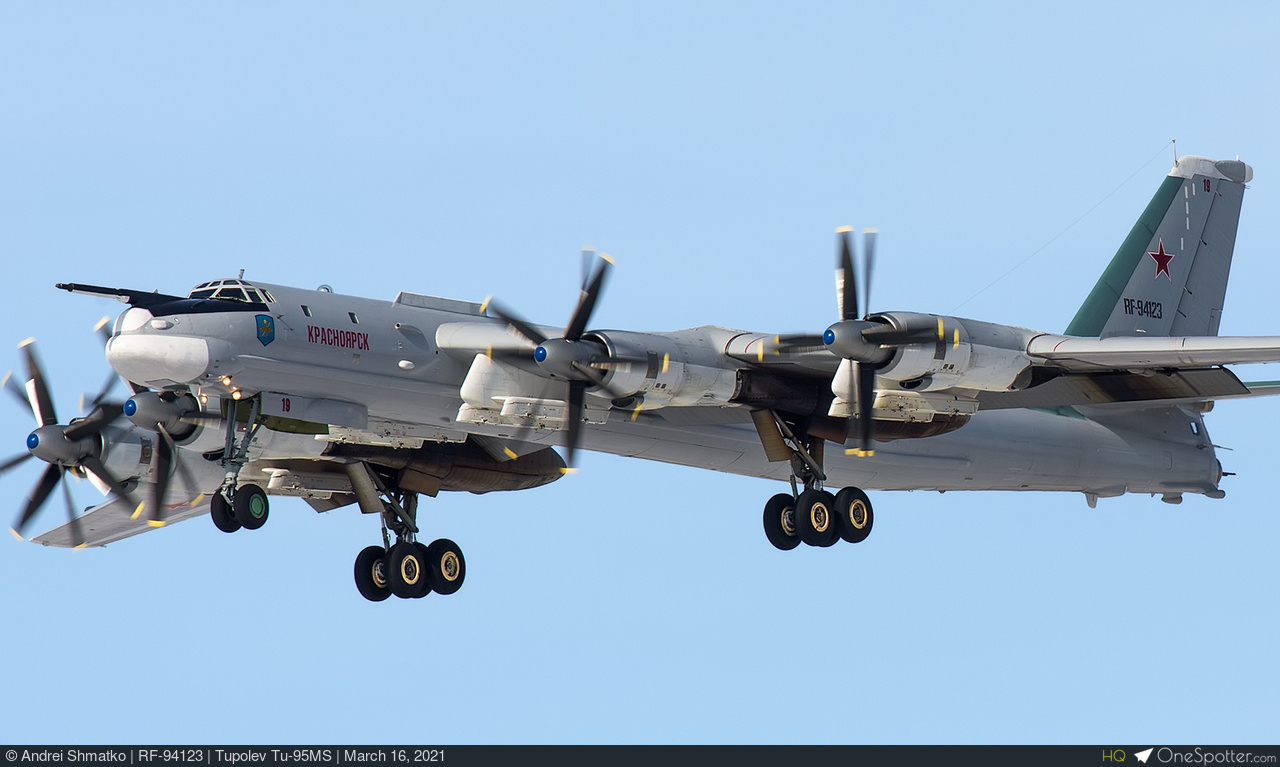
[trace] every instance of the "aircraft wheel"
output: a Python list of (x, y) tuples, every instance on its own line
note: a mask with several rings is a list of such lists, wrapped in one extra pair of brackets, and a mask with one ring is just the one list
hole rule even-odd
[(763, 522), (766, 535), (770, 543), (779, 550), (790, 550), (795, 548), (802, 542), (796, 533), (795, 516), (795, 498), (789, 494), (783, 493), (774, 496), (765, 504)]
[(231, 505), (221, 492), (216, 492), (211, 496), (210, 509), (210, 515), (216, 527), (226, 533), (233, 533), (240, 529), (241, 525), (232, 514)]
[(233, 496), (233, 506), (235, 519), (246, 529), (253, 530), (261, 528), (267, 522), (269, 506), (266, 492), (259, 486), (251, 484), (238, 486)]
[(415, 542), (414, 545), (418, 550), (425, 567), (425, 581), (420, 593), (415, 596), (415, 598), (421, 598), (426, 596), (432, 592), (433, 573), (429, 565), (430, 559), (428, 547), (420, 542)]
[(847, 487), (837, 493), (835, 503), (837, 514), (839, 536), (849, 543), (857, 543), (865, 540), (871, 531), (873, 523), (872, 505), (867, 495), (856, 487)]
[(410, 542), (402, 541), (391, 548), (388, 559), (388, 582), (391, 593), (400, 598), (413, 598), (425, 593), (424, 589), (429, 588), (430, 580), (422, 553), (416, 545)]
[(796, 513), (796, 528), (800, 539), (808, 545), (821, 547), (830, 545), (836, 536), (835, 499), (830, 493), (819, 490), (806, 490), (797, 498)]
[(368, 600), (376, 602), (386, 600), (391, 594), (388, 584), (386, 565), (386, 550), (381, 546), (369, 546), (361, 551), (355, 560), (354, 575), (357, 587), (361, 595)]
[(447, 539), (438, 539), (427, 547), (427, 558), (431, 571), (431, 581), (436, 592), (445, 595), (453, 594), (460, 589), (465, 578), (466, 569), (464, 556), (457, 544)]

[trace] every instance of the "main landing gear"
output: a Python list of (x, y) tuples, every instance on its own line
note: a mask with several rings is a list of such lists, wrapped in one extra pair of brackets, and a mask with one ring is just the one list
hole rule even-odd
[(354, 567), (354, 577), (359, 593), (370, 601), (382, 601), (393, 595), (403, 599), (421, 598), (432, 592), (447, 595), (457, 592), (464, 582), (466, 571), (465, 559), (459, 546), (451, 540), (440, 538), (427, 545), (416, 540), (419, 530), (416, 520), (418, 495), (414, 493), (388, 487), (388, 481), (363, 462), (346, 467), (362, 511), (379, 514), (382, 525), (383, 544), (366, 547), (357, 556)]
[(873, 522), (872, 504), (866, 494), (858, 488), (846, 487), (834, 495), (822, 488), (826, 477), (822, 467), (825, 440), (791, 428), (788, 424), (773, 415), (779, 432), (777, 445), (790, 451), (792, 492), (775, 495), (765, 504), (763, 518), (764, 529), (769, 542), (779, 550), (792, 550), (802, 543), (818, 547), (828, 547), (842, 540), (852, 543), (864, 541), (871, 531)]

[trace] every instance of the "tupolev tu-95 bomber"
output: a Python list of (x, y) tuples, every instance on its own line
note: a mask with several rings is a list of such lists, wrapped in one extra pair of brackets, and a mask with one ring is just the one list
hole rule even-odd
[(669, 332), (600, 329), (590, 325), (613, 261), (590, 255), (578, 303), (563, 326), (531, 323), (510, 307), (401, 292), (391, 302), (234, 278), (200, 283), (187, 296), (71, 283), (56, 286), (70, 292), (119, 299), (129, 308), (101, 329), (107, 361), (132, 392), (126, 401), (111, 399), (112, 379), (83, 416), (61, 424), (33, 344), (23, 343), (27, 385), (8, 377), (4, 386), (36, 415), (26, 452), (0, 465), (2, 472), (34, 456), (48, 465), (18, 515), (13, 533), (21, 535), (68, 474), (86, 477), (110, 497), (79, 516), (62, 482), (69, 521), (32, 540), (55, 547), (99, 546), (205, 513), (226, 534), (266, 524), (271, 496), (299, 497), (320, 513), (349, 507), (369, 516), (370, 543), (355, 559), (356, 587), (367, 600), (455, 593), (464, 583), (467, 564), (457, 543), (431, 536), (419, 503), (444, 491), (521, 491), (562, 479), (583, 449), (777, 480), (780, 492), (762, 501), (764, 535), (779, 550), (863, 542), (875, 520), (867, 490), (1079, 491), (1091, 506), (1100, 498), (1143, 492), (1177, 504), (1187, 493), (1222, 499), (1223, 471), (1204, 421), (1215, 400), (1280, 393), (1280, 384), (1245, 384), (1227, 365), (1280, 361), (1280, 337), (1218, 337), (1244, 189), (1253, 172), (1243, 161), (1180, 157), (1069, 324), (1061, 334), (928, 313), (872, 310), (869, 296), (877, 233), (867, 229), (860, 248), (848, 227), (837, 231), (836, 310), (830, 327), (793, 335), (705, 326)]

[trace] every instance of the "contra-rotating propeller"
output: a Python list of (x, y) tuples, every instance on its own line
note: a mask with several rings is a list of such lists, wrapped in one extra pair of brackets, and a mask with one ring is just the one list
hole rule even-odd
[[(123, 413), (120, 405), (103, 401), (114, 381), (114, 377), (93, 400), (94, 408), (87, 417), (73, 420), (68, 426), (59, 424), (45, 375), (34, 349), (34, 338), (21, 343), (27, 367), (28, 377), (25, 393), (9, 373), (4, 380), (4, 387), (33, 412), (37, 425), (26, 441), (28, 452), (14, 457), (0, 464), (0, 474), (35, 456), (50, 464), (30, 494), (12, 530), (15, 536), (21, 538), (22, 532), (68, 473), (81, 477), (87, 471), (133, 506), (134, 502), (130, 493), (102, 462), (102, 430)], [(63, 481), (63, 494), (70, 523), (73, 546), (83, 545), (84, 539), (67, 485)]]
[[(483, 306), (508, 323), (509, 327), (534, 345), (532, 358), (549, 377), (566, 380), (567, 384), (567, 417), (566, 462), (571, 466), (581, 438), (585, 391), (592, 386), (599, 387), (617, 399), (625, 396), (609, 387), (601, 370), (607, 370), (611, 364), (635, 361), (614, 356), (601, 344), (583, 337), (604, 285), (607, 274), (614, 262), (608, 255), (601, 253), (594, 271), (584, 268), (583, 281), (578, 303), (560, 338), (547, 337), (542, 331), (513, 312), (496, 304), (491, 298)], [(584, 265), (596, 254), (592, 249), (583, 249)]]
[(859, 447), (846, 452), (862, 456), (872, 455), (872, 431), (876, 372), (893, 358), (897, 347), (936, 340), (943, 331), (929, 326), (901, 326), (873, 316), (870, 311), (870, 298), (877, 232), (873, 227), (864, 230), (862, 301), (865, 311), (860, 317), (858, 279), (854, 264), (854, 250), (851, 238), (852, 228), (846, 226), (837, 229), (839, 248), (836, 275), (836, 286), (840, 320), (825, 331), (821, 339), (829, 350), (843, 358), (842, 366), (850, 366), (836, 376), (837, 387), (847, 382), (848, 390), (839, 393), (855, 404), (854, 418)]

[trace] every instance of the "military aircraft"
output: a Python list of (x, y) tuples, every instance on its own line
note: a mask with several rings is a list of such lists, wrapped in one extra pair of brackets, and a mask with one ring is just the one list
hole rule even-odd
[(1214, 400), (1280, 393), (1280, 383), (1244, 384), (1225, 364), (1280, 361), (1280, 337), (1217, 337), (1244, 190), (1253, 172), (1246, 163), (1187, 156), (1179, 159), (1062, 335), (935, 314), (872, 311), (869, 298), (876, 234), (866, 231), (860, 267), (849, 228), (838, 229), (835, 321), (820, 334), (788, 335), (705, 326), (665, 333), (598, 329), (589, 325), (612, 262), (602, 255), (586, 271), (578, 304), (563, 328), (529, 323), (508, 307), (401, 292), (391, 302), (236, 279), (206, 281), (185, 296), (76, 284), (56, 286), (74, 293), (115, 298), (129, 305), (104, 334), (107, 361), (133, 392), (123, 404), (110, 401), (105, 387), (86, 417), (60, 424), (33, 345), (25, 344), (26, 387), (9, 378), (5, 387), (30, 406), (38, 423), (23, 454), (0, 466), (4, 470), (34, 455), (49, 464), (13, 526), (18, 537), (68, 473), (89, 477), (112, 498), (78, 517), (67, 495), (68, 522), (33, 539), (48, 546), (97, 546), (206, 512), (224, 533), (260, 528), (268, 519), (269, 496), (299, 496), (320, 513), (352, 505), (378, 522), (382, 539), (359, 552), (353, 569), (358, 590), (368, 600), (455, 593), (465, 580), (466, 562), (457, 543), (424, 535), (418, 498), (448, 491), (518, 491), (550, 483), (568, 473), (578, 450), (586, 449), (789, 482), (762, 505), (765, 536), (778, 549), (863, 542), (875, 520), (866, 489), (1081, 491), (1092, 507), (1098, 498), (1145, 492), (1177, 504), (1187, 492), (1221, 499), (1223, 472), (1203, 421)]

